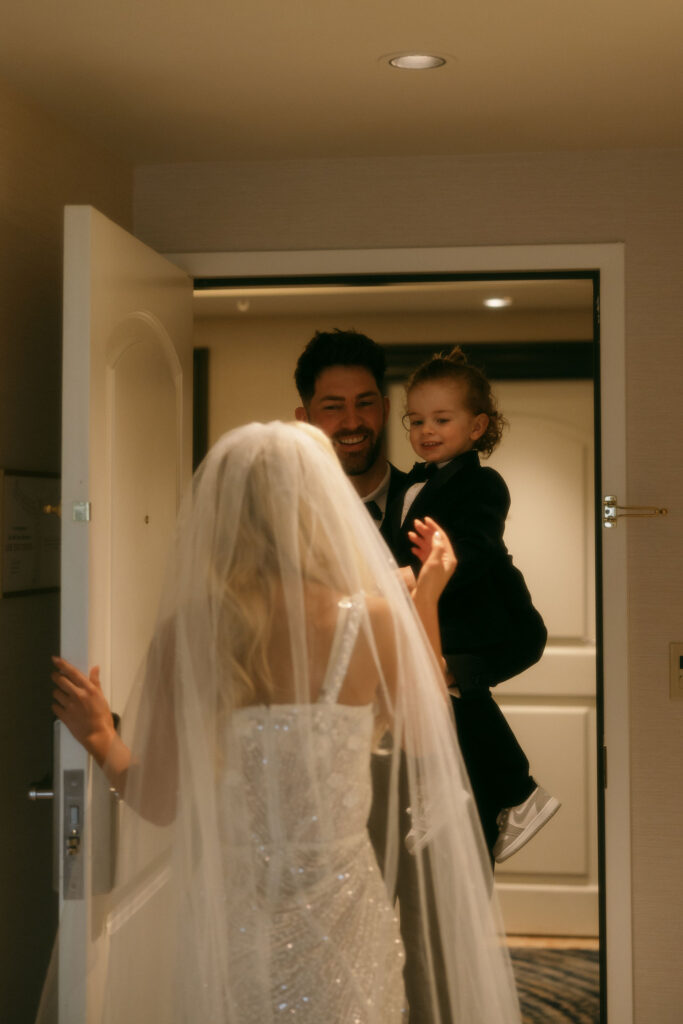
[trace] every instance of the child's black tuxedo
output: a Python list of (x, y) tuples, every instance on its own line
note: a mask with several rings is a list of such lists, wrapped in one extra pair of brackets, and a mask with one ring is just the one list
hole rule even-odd
[(403, 493), (389, 507), (387, 530), (389, 543), (399, 565), (410, 565), (417, 576), (421, 562), (411, 553), (411, 544), (407, 534), (415, 518), (432, 517), (450, 538), (457, 558), (457, 568), (439, 600), (439, 620), (444, 657), (462, 693), (475, 687), (489, 687), (520, 673), (538, 660), (544, 650), (547, 633), (541, 617), (534, 607), (522, 575), (514, 565), (503, 541), (504, 525), (511, 501), (505, 482), (495, 470), (480, 465), (477, 451), (468, 451), (454, 458), (428, 480), (413, 502), (402, 525), (400, 521), (405, 492), (420, 474), (420, 466), (409, 476)]
[(384, 518), (380, 527), (380, 533), (389, 544), (389, 530), (391, 525), (389, 515), (394, 503), (400, 495), (405, 494), (405, 488), (408, 477), (408, 474), (389, 463), (390, 476), (386, 499), (385, 514)]
[(498, 835), (497, 816), (502, 808), (516, 806), (528, 797), (537, 785), (529, 773), (529, 762), (488, 688), (522, 672), (541, 658), (548, 634), (542, 619), (533, 605), (522, 575), (514, 566), (502, 538), (510, 502), (509, 491), (502, 477), (493, 469), (481, 466), (476, 451), (467, 451), (433, 473), (414, 500), (402, 525), (401, 518), (405, 494), (412, 484), (424, 479), (424, 464), (417, 464), (388, 511), (385, 535), (399, 566), (410, 565), (417, 577), (420, 566), (407, 535), (415, 519), (430, 515), (448, 535), (458, 560), (457, 568), (439, 600), (439, 620), (443, 654), (462, 696), (452, 700), (459, 741), (472, 786), (487, 845), (491, 852)]

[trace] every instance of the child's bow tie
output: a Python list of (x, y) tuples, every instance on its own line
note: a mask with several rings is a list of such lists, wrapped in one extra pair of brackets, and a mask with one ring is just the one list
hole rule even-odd
[(408, 483), (411, 484), (428, 480), (438, 471), (439, 466), (435, 463), (416, 462), (409, 473), (409, 478)]

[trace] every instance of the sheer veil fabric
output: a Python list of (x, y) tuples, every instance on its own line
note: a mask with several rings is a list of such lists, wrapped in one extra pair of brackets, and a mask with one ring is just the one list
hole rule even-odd
[[(122, 723), (122, 736), (133, 754), (118, 820), (117, 878), (103, 922), (107, 950), (92, 967), (104, 980), (102, 1020), (112, 1024), (263, 1024), (290, 1019), (318, 1024), (386, 1024), (409, 1019), (401, 973), (403, 953), (393, 896), (399, 863), (407, 849), (415, 867), (428, 1011), (417, 1024), (511, 1024), (519, 1021), (518, 1004), (492, 887), (492, 876), (460, 755), (442, 674), (385, 545), (322, 434), (308, 425), (272, 423), (247, 425), (220, 438), (199, 468), (181, 511), (154, 635)], [(370, 845), (366, 824), (372, 799), (371, 762), (382, 761), (383, 834)]]

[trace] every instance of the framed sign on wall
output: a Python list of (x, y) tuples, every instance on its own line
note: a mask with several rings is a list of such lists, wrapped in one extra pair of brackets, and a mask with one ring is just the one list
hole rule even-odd
[(23, 594), (55, 590), (59, 588), (60, 572), (60, 479), (57, 475), (18, 471), (0, 470), (0, 593), (3, 598)]

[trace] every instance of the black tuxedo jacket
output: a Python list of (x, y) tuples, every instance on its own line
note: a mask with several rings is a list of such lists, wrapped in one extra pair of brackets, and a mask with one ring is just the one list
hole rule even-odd
[(384, 518), (380, 527), (380, 533), (389, 544), (390, 514), (394, 502), (405, 493), (406, 483), (409, 475), (389, 463), (390, 474), (389, 487), (388, 487)]
[(514, 565), (502, 539), (511, 496), (503, 479), (495, 470), (480, 465), (477, 451), (468, 451), (456, 457), (428, 480), (413, 502), (402, 526), (400, 521), (405, 492), (412, 482), (409, 474), (401, 492), (395, 496), (387, 511), (385, 536), (400, 567), (410, 565), (417, 576), (421, 562), (411, 553), (411, 545), (407, 535), (415, 518), (432, 517), (449, 536), (458, 560), (457, 567), (439, 602), (439, 619), (444, 656), (461, 690), (494, 685), (517, 674), (539, 660), (548, 635), (541, 618), (534, 607), (522, 575)]

